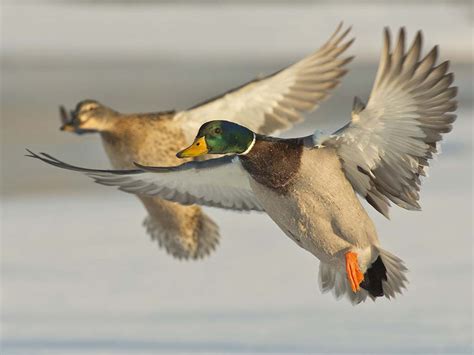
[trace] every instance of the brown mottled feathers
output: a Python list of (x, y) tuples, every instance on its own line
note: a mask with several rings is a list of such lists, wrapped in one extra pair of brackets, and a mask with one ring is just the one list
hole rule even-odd
[[(187, 144), (180, 125), (173, 121), (174, 112), (120, 115), (110, 131), (101, 132), (104, 147), (113, 167), (117, 169), (134, 168), (134, 162), (152, 166), (169, 166), (178, 165), (184, 161), (175, 157), (175, 152), (180, 150)], [(142, 202), (149, 214), (143, 223), (150, 237), (154, 240), (170, 254), (179, 259), (195, 259), (204, 257), (217, 247), (219, 240), (219, 228), (202, 210), (199, 206), (185, 206), (178, 203), (167, 201), (157, 197), (137, 196)]]
[(316, 51), (290, 66), (264, 78), (259, 78), (198, 105), (176, 114), (176, 120), (182, 121), (188, 128), (185, 133), (192, 135), (198, 130), (201, 125), (210, 120), (221, 119), (238, 123), (258, 133), (269, 135), (288, 129), (296, 123), (302, 121), (304, 112), (313, 110), (332, 94), (347, 71), (346, 66), (353, 58), (345, 56), (346, 50), (352, 43), (354, 39), (347, 39), (351, 28), (346, 28), (341, 24), (325, 44)]
[[(159, 163), (164, 166), (173, 165), (177, 165), (183, 162), (175, 156), (175, 152), (185, 147), (187, 143), (184, 136), (180, 125), (174, 123), (172, 119), (175, 115), (171, 112), (166, 112), (162, 113), (156, 113), (119, 115), (111, 130), (101, 132), (107, 154), (112, 161), (113, 165), (127, 165), (127, 168), (134, 168), (133, 161), (146, 165)], [(130, 155), (133, 155), (134, 161), (130, 160)]]

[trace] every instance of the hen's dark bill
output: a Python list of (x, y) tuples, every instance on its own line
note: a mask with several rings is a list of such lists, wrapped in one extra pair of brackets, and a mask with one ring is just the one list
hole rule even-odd
[(74, 110), (69, 110), (69, 114), (66, 108), (62, 105), (60, 105), (59, 110), (61, 123), (60, 130), (63, 131), (75, 133), (79, 135), (87, 133), (92, 133), (96, 131), (83, 129), (79, 127), (79, 121)]

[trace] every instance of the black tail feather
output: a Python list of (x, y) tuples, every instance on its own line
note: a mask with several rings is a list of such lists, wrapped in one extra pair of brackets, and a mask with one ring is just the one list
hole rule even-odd
[(380, 255), (372, 264), (370, 268), (368, 269), (364, 275), (364, 279), (359, 286), (368, 291), (371, 296), (376, 297), (380, 297), (384, 296), (384, 293), (382, 285), (382, 281), (387, 281), (387, 271), (385, 266), (382, 261)]

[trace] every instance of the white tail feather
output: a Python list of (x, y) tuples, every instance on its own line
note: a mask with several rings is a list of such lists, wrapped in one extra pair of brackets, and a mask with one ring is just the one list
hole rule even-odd
[(355, 305), (360, 303), (366, 300), (367, 296), (369, 295), (367, 291), (362, 289), (356, 293), (352, 292), (351, 288), (348, 281), (346, 273), (341, 271), (332, 265), (327, 263), (320, 262), (319, 271), (319, 285), (322, 292), (325, 293), (331, 291), (336, 299), (341, 299), (345, 294), (351, 303)]

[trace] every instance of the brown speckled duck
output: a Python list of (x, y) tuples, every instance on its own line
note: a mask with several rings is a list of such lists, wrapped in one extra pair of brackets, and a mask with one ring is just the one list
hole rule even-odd
[[(316, 108), (320, 102), (328, 97), (346, 71), (345, 66), (352, 58), (341, 58), (341, 54), (350, 46), (353, 40), (345, 40), (350, 29), (344, 30), (341, 24), (327, 42), (317, 51), (285, 69), (264, 78), (257, 79), (217, 97), (184, 111), (137, 114), (122, 114), (94, 100), (87, 100), (80, 102), (71, 114), (67, 114), (65, 109), (61, 108), (63, 124), (61, 129), (79, 134), (96, 132), (100, 133), (104, 147), (112, 165), (116, 169), (133, 168), (133, 161), (146, 165), (157, 165), (170, 166), (179, 163), (174, 153), (192, 142), (194, 132), (205, 122), (217, 117), (242, 124), (261, 134), (273, 134), (287, 129), (302, 119), (301, 113)], [(178, 258), (200, 258), (210, 253), (219, 242), (219, 231), (217, 225), (197, 206), (184, 206), (178, 203), (166, 201), (158, 197), (138, 195), (148, 212), (144, 224), (151, 238), (159, 243), (169, 253)]]

